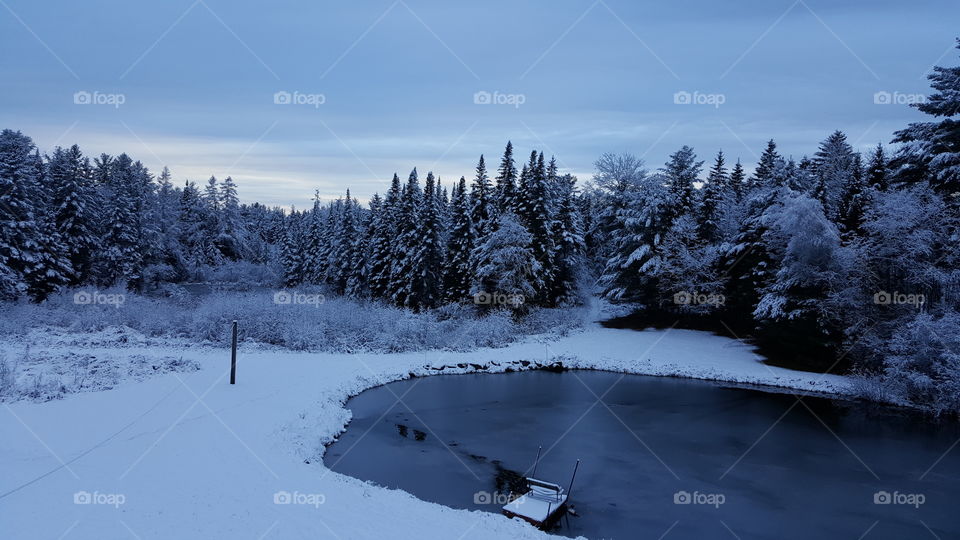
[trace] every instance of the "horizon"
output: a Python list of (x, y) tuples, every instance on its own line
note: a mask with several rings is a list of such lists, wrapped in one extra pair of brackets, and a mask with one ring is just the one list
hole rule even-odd
[[(633, 152), (655, 171), (679, 147), (690, 144), (707, 163), (719, 150), (751, 171), (766, 141), (773, 138), (784, 155), (799, 159), (835, 130), (844, 131), (857, 151), (889, 143), (894, 131), (923, 116), (905, 104), (930, 92), (926, 75), (935, 64), (955, 65), (953, 16), (932, 18), (900, 2), (857, 2), (838, 6), (824, 1), (754, 2), (736, 6), (716, 6), (700, 0), (687, 2), (681, 18), (673, 8), (602, 0), (551, 5), (549, 10), (498, 2), (482, 8), (451, 8), (440, 3), (397, 0), (362, 6), (299, 6), (289, 1), (266, 10), (209, 0), (134, 8), (112, 0), (94, 11), (66, 3), (58, 6), (59, 17), (44, 16), (48, 8), (20, 1), (2, 4), (0, 30), (20, 54), (4, 63), (5, 95), (3, 126), (31, 135), (42, 152), (77, 143), (87, 156), (127, 153), (157, 173), (167, 165), (176, 184), (233, 176), (243, 202), (305, 207), (317, 189), (325, 201), (341, 197), (347, 188), (361, 201), (384, 189), (395, 172), (403, 177), (413, 168), (433, 172), (447, 184), (472, 173), (481, 153), (493, 164), (510, 139), (520, 155), (535, 149), (557, 158), (561, 171), (589, 181), (594, 161), (603, 152)], [(928, 8), (960, 15), (960, 5), (937, 1)], [(887, 39), (893, 29), (901, 39)]]

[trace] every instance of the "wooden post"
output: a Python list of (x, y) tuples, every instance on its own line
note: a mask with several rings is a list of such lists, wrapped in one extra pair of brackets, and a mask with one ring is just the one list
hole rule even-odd
[(569, 484), (567, 492), (567, 499), (569, 502), (572, 492), (572, 487), (580, 462), (579, 458), (575, 465), (574, 471)]
[(542, 446), (538, 446), (538, 451), (533, 470), (532, 477), (536, 478), (536, 473), (540, 456), (541, 454)]
[(232, 346), (231, 359), (230, 382), (231, 385), (235, 384), (236, 378), (237, 345), (238, 333), (238, 324), (235, 319), (232, 324)]

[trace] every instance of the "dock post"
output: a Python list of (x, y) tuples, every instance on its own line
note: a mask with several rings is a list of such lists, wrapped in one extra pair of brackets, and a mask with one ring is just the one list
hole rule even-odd
[(237, 345), (238, 333), (238, 323), (235, 319), (232, 324), (232, 345), (231, 358), (230, 381), (231, 385), (235, 384), (236, 378)]
[(567, 492), (567, 499), (569, 502), (572, 492), (572, 486), (579, 466), (580, 462), (579, 458), (576, 463), (575, 468), (573, 472)]
[(536, 471), (538, 466), (539, 458), (541, 454), (542, 448), (542, 446), (538, 446), (538, 451), (533, 470), (531, 476), (535, 478), (536, 476)]

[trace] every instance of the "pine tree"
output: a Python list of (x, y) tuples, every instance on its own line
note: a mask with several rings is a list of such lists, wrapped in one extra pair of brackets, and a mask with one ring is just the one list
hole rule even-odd
[(220, 232), (217, 244), (226, 257), (233, 260), (241, 259), (245, 253), (243, 224), (240, 218), (240, 207), (236, 185), (229, 175), (220, 185), (218, 197), (220, 208)]
[[(928, 77), (935, 92), (922, 102), (910, 105), (922, 112), (942, 120), (931, 122), (910, 123), (907, 128), (896, 132), (893, 142), (903, 144), (892, 163), (898, 180), (910, 182), (929, 181), (939, 192), (952, 194), (960, 191), (960, 66), (947, 68), (936, 66)], [(960, 50), (960, 37), (956, 47)]]
[(451, 232), (447, 245), (447, 263), (444, 278), (444, 287), (447, 300), (453, 302), (462, 302), (470, 295), (471, 269), (470, 258), (474, 243), (473, 229), (470, 216), (469, 197), (467, 191), (465, 178), (461, 177), (460, 181), (454, 187), (451, 204)]
[(712, 242), (719, 239), (720, 216), (729, 190), (729, 178), (726, 171), (723, 152), (719, 151), (702, 190), (702, 199), (698, 211), (698, 235), (703, 241)]
[(861, 157), (858, 152), (854, 157), (853, 173), (849, 178), (841, 196), (837, 214), (837, 224), (844, 239), (862, 235), (862, 225), (864, 221), (867, 208), (867, 186), (861, 162)]
[(488, 232), (490, 222), (493, 215), (492, 200), (492, 188), (488, 177), (483, 154), (481, 155), (476, 170), (476, 175), (471, 187), (471, 218), (474, 228), (474, 236), (479, 238)]
[(303, 282), (305, 271), (305, 260), (302, 248), (303, 242), (300, 215), (294, 209), (284, 221), (284, 228), (281, 247), (281, 266), (283, 270), (282, 282), (285, 287), (294, 287)]
[[(124, 281), (129, 288), (136, 290), (142, 287), (144, 278), (144, 269), (148, 261), (146, 255), (152, 247), (147, 245), (144, 223), (146, 200), (150, 193), (148, 175), (139, 162), (135, 163), (128, 155), (122, 154), (116, 158), (99, 161), (96, 166), (102, 170), (96, 175), (106, 179), (106, 186), (103, 239), (99, 260), (95, 264), (98, 281), (105, 286)], [(205, 249), (202, 253), (195, 253), (200, 264), (205, 262), (211, 250)], [(206, 238), (193, 242), (194, 248), (208, 248)], [(207, 218), (205, 211), (200, 211), (201, 220)]]
[(836, 131), (823, 141), (814, 157), (815, 170), (817, 176), (814, 196), (823, 204), (826, 215), (832, 217), (836, 215), (841, 193), (845, 186), (850, 183), (851, 178), (854, 174), (855, 160), (853, 149), (846, 140), (846, 135), (839, 131)]
[(498, 170), (496, 190), (497, 205), (500, 212), (517, 212), (516, 193), (517, 170), (514, 162), (512, 142), (508, 141)]
[[(528, 175), (523, 190), (520, 194), (522, 201), (520, 219), (521, 223), (531, 234), (531, 248), (537, 260), (540, 274), (536, 276), (536, 282), (541, 283), (547, 291), (553, 288), (553, 263), (552, 258), (554, 251), (553, 239), (551, 235), (551, 205), (546, 166), (543, 154), (534, 152), (531, 156), (530, 161), (527, 167)], [(543, 291), (537, 291), (537, 297), (529, 300), (550, 304)]]
[[(41, 186), (40, 169), (31, 139), (19, 132), (6, 129), (0, 132), (0, 296), (11, 300), (27, 292), (36, 300), (42, 300), (52, 289), (68, 280), (70, 267), (64, 268), (52, 253), (46, 252), (54, 239), (43, 237), (45, 231), (37, 213), (45, 209), (38, 205)], [(51, 279), (49, 284), (44, 283), (45, 278)]]
[(737, 202), (741, 201), (747, 188), (746, 181), (746, 174), (739, 159), (738, 159), (731, 172), (729, 179), (730, 185), (735, 195)]
[(871, 156), (868, 165), (866, 175), (868, 184), (878, 191), (886, 191), (889, 185), (889, 176), (887, 159), (882, 144), (878, 144), (874, 152)]
[(361, 237), (358, 228), (354, 202), (348, 188), (335, 232), (337, 238), (336, 247), (332, 259), (331, 283), (336, 293), (342, 295), (346, 293), (355, 269), (355, 265), (360, 257), (359, 250)]
[(62, 239), (73, 271), (69, 283), (75, 286), (88, 281), (94, 252), (97, 242), (97, 228), (99, 202), (94, 188), (89, 160), (84, 157), (76, 144), (68, 149), (56, 148), (48, 163), (48, 190), (52, 192), (54, 205), (52, 218), (58, 233)]
[(439, 304), (443, 297), (442, 284), (444, 260), (444, 247), (441, 235), (440, 210), (433, 173), (429, 172), (426, 179), (417, 228), (418, 245), (414, 257), (414, 273), (411, 277), (413, 282), (407, 305), (416, 309), (432, 308)]
[(776, 143), (772, 139), (769, 140), (765, 149), (762, 153), (759, 161), (754, 173), (750, 178), (747, 184), (745, 192), (767, 184), (772, 180), (774, 168), (777, 162), (781, 157), (777, 151)]
[(582, 219), (575, 199), (576, 187), (576, 179), (570, 175), (562, 175), (555, 180), (557, 190), (555, 194), (556, 209), (550, 232), (554, 252), (550, 258), (553, 268), (548, 300), (549, 306), (566, 303), (572, 300), (577, 287), (578, 273), (583, 264), (582, 257), (585, 251), (585, 245)]
[(772, 228), (771, 237), (777, 238), (782, 254), (772, 279), (758, 289), (760, 297), (753, 315), (760, 324), (763, 340), (796, 354), (814, 358), (820, 368), (827, 368), (834, 364), (834, 354), (824, 354), (824, 343), (840, 343), (836, 322), (823, 315), (827, 297), (836, 286), (841, 272), (839, 236), (835, 226), (824, 214), (821, 204), (805, 194), (792, 192), (783, 198), (781, 203), (770, 208), (765, 221)]
[[(195, 183), (188, 181), (181, 192), (179, 210), (181, 225), (179, 229), (180, 243), (183, 247), (187, 267), (193, 277), (197, 278), (201, 268), (206, 262), (206, 255), (210, 250), (206, 244), (208, 240), (205, 229), (207, 208)], [(113, 204), (113, 213), (107, 221), (114, 222), (123, 209)], [(116, 231), (118, 235), (122, 234), (124, 227), (118, 227)]]
[(419, 235), (422, 231), (419, 225), (421, 218), (421, 207), (423, 196), (419, 183), (417, 171), (413, 169), (402, 192), (397, 215), (397, 235), (394, 240), (393, 261), (389, 290), (391, 299), (396, 305), (404, 307), (415, 307), (420, 300), (416, 295), (420, 292), (417, 288), (419, 282), (415, 277), (422, 268), (423, 264), (420, 258), (422, 240)]
[(615, 225), (611, 231), (612, 255), (607, 261), (598, 282), (603, 288), (603, 296), (613, 301), (644, 301), (657, 296), (659, 278), (663, 264), (662, 244), (664, 236), (671, 225), (670, 214), (674, 212), (673, 197), (668, 191), (666, 178), (661, 175), (653, 175), (644, 179), (638, 189), (625, 192), (627, 204), (615, 215)]
[(695, 151), (690, 147), (686, 145), (670, 156), (662, 171), (668, 185), (669, 191), (674, 200), (674, 208), (673, 215), (677, 216), (689, 213), (693, 210), (695, 202), (695, 189), (694, 185), (701, 170), (703, 161), (697, 161)]
[[(475, 303), (492, 307), (502, 307), (523, 310), (528, 299), (534, 297), (544, 285), (536, 279), (542, 271), (531, 247), (532, 236), (518, 221), (515, 215), (508, 213), (498, 216), (494, 227), (481, 243), (474, 248), (472, 258), (477, 261), (474, 285), (471, 290)], [(506, 299), (506, 303), (491, 303), (500, 299)]]
[(393, 253), (398, 230), (397, 223), (401, 193), (400, 181), (398, 175), (394, 173), (390, 189), (387, 193), (380, 210), (374, 215), (372, 224), (373, 230), (370, 248), (369, 277), (369, 287), (372, 296), (376, 298), (390, 298), (392, 293), (391, 286), (392, 281)]

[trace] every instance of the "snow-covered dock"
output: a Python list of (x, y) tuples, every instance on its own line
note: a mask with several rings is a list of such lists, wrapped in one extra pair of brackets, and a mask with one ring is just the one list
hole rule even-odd
[(566, 510), (568, 496), (564, 489), (559, 485), (532, 478), (527, 479), (529, 491), (502, 507), (503, 513), (510, 518), (518, 517), (540, 528), (545, 528), (561, 517)]

